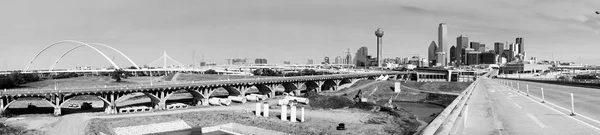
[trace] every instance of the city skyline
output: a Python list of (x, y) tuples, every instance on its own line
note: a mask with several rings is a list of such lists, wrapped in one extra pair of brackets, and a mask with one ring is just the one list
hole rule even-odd
[[(180, 3), (156, 1), (107, 1), (85, 2), (76, 1), (56, 2), (4, 1), (0, 2), (0, 14), (7, 17), (1, 22), (0, 59), (2, 69), (22, 69), (37, 52), (53, 42), (64, 40), (76, 40), (89, 43), (102, 43), (110, 45), (126, 54), (141, 66), (151, 62), (160, 57), (164, 49), (175, 59), (187, 64), (192, 64), (194, 50), (198, 61), (203, 54), (205, 61), (223, 64), (226, 58), (265, 58), (276, 63), (287, 61), (294, 63), (305, 63), (306, 59), (322, 59), (323, 54), (330, 56), (344, 56), (343, 48), (357, 49), (363, 46), (376, 48), (372, 33), (374, 29), (381, 28), (386, 31), (385, 48), (382, 58), (409, 57), (416, 53), (421, 56), (427, 56), (426, 48), (430, 41), (437, 38), (436, 31), (433, 26), (442, 22), (448, 24), (448, 37), (463, 35), (489, 45), (495, 42), (515, 42), (515, 37), (523, 37), (527, 39), (527, 57), (536, 57), (540, 60), (551, 60), (554, 53), (554, 60), (577, 62), (579, 57), (584, 64), (600, 64), (600, 60), (595, 53), (595, 44), (599, 38), (600, 17), (593, 13), (600, 5), (599, 1), (578, 1), (574, 2), (526, 0), (520, 1), (477, 1), (471, 0), (449, 1), (346, 1), (342, 3), (335, 1), (297, 1), (283, 2), (271, 0), (233, 2), (229, 1), (185, 1)], [(86, 47), (70, 53), (56, 68), (110, 65), (99, 55)], [(32, 69), (48, 68), (59, 55), (74, 45), (52, 48), (47, 54), (42, 54), (42, 59), (32, 65)], [(110, 58), (115, 57), (118, 65), (129, 66), (126, 60), (104, 48)], [(438, 8), (443, 5), (452, 5), (450, 9)], [(372, 49), (368, 54), (375, 54), (376, 50)], [(447, 46), (451, 46), (453, 41), (449, 40)], [(267, 54), (261, 50), (273, 51)]]

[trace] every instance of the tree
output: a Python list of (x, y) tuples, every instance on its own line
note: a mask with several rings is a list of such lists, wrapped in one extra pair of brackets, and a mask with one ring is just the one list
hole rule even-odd
[(112, 74), (112, 79), (115, 79), (117, 83), (118, 82), (122, 82), (121, 81), (122, 74), (125, 72), (121, 69), (115, 69), (115, 70)]
[(21, 73), (19, 72), (14, 72), (10, 74), (9, 75), (10, 81), (11, 79), (15, 87), (20, 85), (21, 84), (27, 83), (26, 82), (24, 78), (23, 80), (23, 77)]
[(209, 69), (204, 72), (206, 74), (218, 74), (218, 72), (212, 69)]

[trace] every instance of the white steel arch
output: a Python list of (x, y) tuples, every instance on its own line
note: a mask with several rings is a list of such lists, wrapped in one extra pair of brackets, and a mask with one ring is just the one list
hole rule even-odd
[(46, 47), (36, 54), (29, 62), (24, 70), (25, 71), (27, 71), (30, 67), (31, 65), (39, 55), (49, 48), (55, 45), (61, 44), (64, 43), (74, 43), (82, 45), (84, 45), (93, 49), (100, 54), (112, 64), (115, 68), (120, 69), (115, 63), (102, 52), (96, 48), (90, 45), (79, 41), (71, 40), (62, 40), (64, 41), (60, 41), (53, 43), (50, 45)]
[[(136, 67), (136, 68), (141, 69), (137, 64), (130, 59), (130, 58), (120, 51), (108, 45), (99, 43), (87, 43), (90, 45), (100, 45), (111, 49), (122, 55), (124, 57), (132, 64)], [(76, 49), (80, 47), (85, 45), (79, 45), (72, 48), (61, 55), (53, 64), (50, 68), (49, 70), (52, 71), (56, 65), (62, 58), (75, 49)]]

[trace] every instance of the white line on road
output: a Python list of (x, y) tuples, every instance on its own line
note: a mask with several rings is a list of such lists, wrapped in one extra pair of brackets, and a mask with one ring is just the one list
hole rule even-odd
[[(540, 102), (535, 100), (534, 98), (536, 98), (541, 101), (541, 99), (533, 96), (530, 96), (530, 98), (527, 98), (525, 94), (519, 94), (522, 96), (543, 106), (545, 106), (550, 109), (562, 114), (566, 116), (568, 116), (565, 113), (560, 111), (554, 108), (559, 108), (564, 110), (568, 110), (553, 104), (549, 102), (543, 103)], [(583, 124), (600, 131), (600, 128), (596, 127), (597, 126), (591, 125), (591, 124), (578, 119), (574, 117), (569, 116), (569, 118), (570, 118)], [(598, 121), (582, 115), (580, 114), (577, 115), (588, 120), (594, 122), (598, 123)], [(552, 107), (546, 104), (550, 104), (554, 106), (556, 107)]]
[(523, 108), (516, 103), (512, 103), (520, 109), (521, 109)]
[(533, 120), (536, 124), (542, 128), (546, 128), (547, 126), (534, 116), (530, 113), (527, 113), (527, 116)]

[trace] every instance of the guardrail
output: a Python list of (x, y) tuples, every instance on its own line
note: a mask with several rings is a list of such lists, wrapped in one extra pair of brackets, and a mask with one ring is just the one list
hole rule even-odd
[[(456, 132), (462, 129), (464, 125), (455, 125), (458, 124), (464, 124), (462, 123), (456, 123), (456, 121), (463, 120), (458, 118), (460, 116), (464, 113), (464, 109), (468, 100), (472, 94), (473, 91), (480, 81), (480, 79), (477, 79), (470, 85), (449, 105), (424, 129), (419, 133), (422, 135), (447, 135), (452, 132)], [(481, 76), (488, 77), (493, 72), (489, 72)]]
[(169, 86), (201, 85), (229, 84), (242, 83), (252, 83), (255, 81), (276, 81), (293, 80), (295, 79), (300, 80), (304, 80), (324, 78), (337, 78), (356, 77), (360, 77), (374, 75), (405, 73), (403, 72), (372, 72), (368, 73), (346, 74), (325, 75), (311, 76), (278, 77), (258, 78), (236, 79), (226, 80), (204, 81), (196, 81), (174, 82), (154, 83), (134, 85), (106, 86), (101, 86), (73, 88), (35, 89), (9, 89), (11, 90), (4, 89), (4, 91), (0, 91), (0, 95), (19, 94), (39, 94), (67, 92), (89, 92), (106, 91), (117, 90), (132, 89), (153, 88), (157, 88)]
[(600, 79), (565, 79), (547, 78), (521, 78), (503, 77), (497, 77), (500, 78), (505, 79), (522, 80), (538, 81), (543, 82), (556, 82), (565, 83), (582, 84), (600, 84)]

